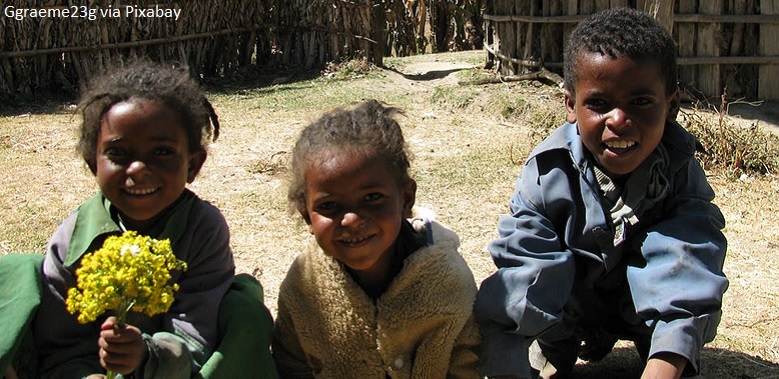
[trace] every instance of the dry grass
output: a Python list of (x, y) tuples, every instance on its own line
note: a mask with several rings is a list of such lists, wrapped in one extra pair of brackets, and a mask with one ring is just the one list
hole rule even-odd
[[(438, 72), (442, 75), (412, 76), (381, 70), (360, 70), (358, 77), (319, 79), (252, 89), (214, 92), (211, 96), (224, 127), (219, 142), (213, 145), (203, 171), (190, 188), (222, 209), (231, 228), (233, 246), (239, 271), (253, 273), (265, 286), (267, 304), (274, 313), (278, 287), (292, 259), (311, 239), (296, 215), (288, 213), (285, 198), (285, 160), (298, 132), (308, 121), (329, 107), (375, 97), (407, 110), (401, 122), (415, 157), (412, 167), (419, 184), (418, 203), (437, 211), (439, 220), (454, 229), (461, 237), (463, 254), (479, 282), (495, 269), (484, 246), (495, 237), (496, 219), (507, 210), (507, 202), (524, 159), (532, 147), (563, 119), (562, 99), (558, 88), (521, 83), (463, 87), (456, 84), (459, 76), (483, 75), (473, 69), (453, 72), (483, 62), (482, 52), (404, 58), (388, 61), (403, 73)], [(779, 244), (779, 180), (773, 176), (746, 176), (740, 179), (712, 170), (709, 176), (728, 224), (726, 232), (730, 245), (725, 270), (731, 280), (718, 337), (704, 353), (705, 377), (742, 378), (779, 378), (779, 258), (775, 252)], [(41, 253), (58, 222), (97, 189), (93, 178), (73, 151), (75, 131), (79, 119), (58, 105), (46, 110), (0, 117), (0, 174), (5, 179), (0, 189), (0, 255), (12, 252)], [(580, 369), (581, 377), (636, 377), (641, 370), (629, 343), (603, 363)]]

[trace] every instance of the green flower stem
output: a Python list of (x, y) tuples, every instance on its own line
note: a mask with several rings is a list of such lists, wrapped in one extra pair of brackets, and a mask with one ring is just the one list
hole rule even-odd
[[(135, 300), (129, 301), (123, 300), (119, 308), (117, 315), (117, 321), (114, 326), (114, 332), (118, 333), (123, 330), (126, 326), (126, 316), (129, 311), (133, 306), (135, 304)], [(111, 370), (107, 370), (107, 379), (115, 379), (117, 374)]]

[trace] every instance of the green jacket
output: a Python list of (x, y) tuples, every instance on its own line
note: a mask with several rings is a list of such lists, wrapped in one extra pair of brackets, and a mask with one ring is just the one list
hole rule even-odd
[[(272, 321), (262, 299), (262, 286), (249, 275), (235, 276), (227, 226), (217, 209), (188, 191), (184, 195), (157, 230), (148, 233), (156, 238), (170, 238), (177, 257), (189, 263), (187, 273), (175, 273), (173, 280), (180, 284), (180, 293), (167, 315), (136, 319), (131, 322), (145, 332), (176, 332), (160, 334), (168, 345), (155, 344), (156, 350), (184, 342), (200, 364), (194, 366), (193, 377), (222, 377), (275, 378), (275, 370), (268, 350)], [(43, 376), (47, 375), (77, 377), (100, 370), (95, 343), (99, 325), (79, 325), (64, 308), (63, 298), (68, 288), (75, 285), (74, 271), (84, 253), (98, 248), (107, 235), (121, 232), (110, 216), (111, 205), (99, 195), (87, 201), (59, 227), (51, 240), (47, 257), (41, 266), (42, 255), (18, 255), (3, 259), (0, 280), (3, 286), (0, 299), (11, 298), (13, 302), (6, 301), (0, 304), (0, 317), (3, 321), (1, 375), (26, 336), (25, 330), (34, 330), (35, 341), (29, 343), (37, 354), (20, 354), (39, 358), (33, 363), (18, 362), (14, 365), (20, 372), (31, 365)], [(193, 369), (178, 364), (190, 360), (184, 356), (185, 360), (165, 358), (166, 366), (150, 367), (163, 362), (156, 359), (146, 361), (144, 377), (166, 376), (165, 372), (180, 374)], [(28, 286), (30, 290), (18, 291), (21, 284)], [(59, 366), (66, 370), (50, 370)]]
[[(215, 351), (204, 365), (196, 377), (205, 379), (230, 378), (257, 378), (274, 379), (278, 378), (269, 350), (272, 320), (270, 313), (263, 303), (263, 288), (255, 278), (247, 274), (238, 274), (220, 304), (218, 319), (218, 332), (220, 341)], [(40, 300), (40, 268), (44, 256), (35, 254), (14, 254), (0, 257), (0, 300), (0, 341), (0, 373), (4, 373), (13, 362), (19, 374), (26, 373), (23, 377), (30, 375), (32, 367), (19, 367), (20, 363), (27, 363), (34, 366), (34, 356), (16, 357), (17, 350), (21, 352), (34, 351), (33, 341), (28, 333), (30, 325)]]
[[(31, 334), (27, 333), (40, 301), (41, 291), (41, 266), (44, 256), (36, 254), (13, 254), (0, 257), (0, 321), (0, 363), (0, 377), (5, 373), (19, 349), (25, 350), (31, 343)], [(30, 366), (37, 366), (36, 362), (31, 362)]]

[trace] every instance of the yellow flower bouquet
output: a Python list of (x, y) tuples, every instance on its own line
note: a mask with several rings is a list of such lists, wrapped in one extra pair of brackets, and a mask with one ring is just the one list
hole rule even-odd
[[(172, 270), (186, 270), (186, 263), (177, 259), (173, 253), (169, 239), (159, 240), (139, 235), (134, 231), (128, 231), (120, 236), (111, 236), (106, 239), (102, 247), (96, 251), (84, 255), (80, 267), (76, 270), (77, 286), (69, 289), (66, 304), (67, 310), (73, 314), (78, 313), (77, 317), (80, 324), (94, 321), (108, 310), (116, 311), (117, 323), (120, 328), (124, 325), (127, 312), (131, 310), (151, 316), (166, 312), (174, 301), (174, 294), (178, 289), (178, 284), (170, 283)], [(109, 379), (114, 376), (109, 372)]]

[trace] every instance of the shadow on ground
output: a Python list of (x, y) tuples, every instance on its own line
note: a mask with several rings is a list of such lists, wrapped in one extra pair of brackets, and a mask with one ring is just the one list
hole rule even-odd
[[(765, 360), (758, 357), (736, 352), (713, 348), (705, 348), (702, 355), (702, 370), (700, 378), (711, 379), (774, 379), (779, 378), (779, 364)], [(629, 347), (624, 348), (617, 348), (602, 361), (595, 363), (584, 363), (576, 367), (573, 378), (578, 379), (607, 379), (611, 378), (628, 379), (639, 379), (644, 366), (635, 350)]]
[(464, 70), (468, 68), (460, 67), (443, 70), (438, 70), (426, 71), (422, 73), (418, 73), (410, 74), (402, 72), (392, 67), (390, 67), (386, 70), (394, 72), (404, 77), (405, 79), (419, 81), (424, 81), (440, 79), (444, 78), (453, 73)]
[(749, 124), (756, 123), (764, 129), (775, 134), (779, 135), (779, 102), (771, 101), (753, 103), (731, 103), (728, 107), (728, 112), (731, 116), (742, 119)]
[[(259, 89), (269, 91), (275, 91), (274, 85), (301, 82), (307, 82), (321, 75), (320, 71), (312, 69), (266, 69), (258, 68), (242, 75), (237, 75), (226, 77), (218, 77), (200, 78), (200, 86), (207, 91), (207, 95), (214, 94), (244, 94), (248, 91)], [(12, 98), (0, 98), (0, 117), (26, 117), (30, 115), (65, 113), (75, 113), (79, 98), (78, 93), (45, 93), (26, 95), (18, 95)], [(314, 85), (307, 83), (303, 85)]]

